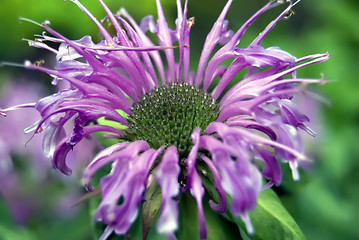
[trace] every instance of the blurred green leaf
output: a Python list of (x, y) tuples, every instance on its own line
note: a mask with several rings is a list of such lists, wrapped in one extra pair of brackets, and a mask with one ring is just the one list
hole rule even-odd
[(41, 240), (45, 240), (49, 239), (54, 240), (73, 239), (80, 240), (88, 240), (90, 233), (89, 229), (90, 225), (88, 221), (89, 217), (88, 213), (86, 208), (82, 208), (81, 211), (70, 218), (56, 221), (57, 220), (52, 220), (46, 223), (39, 227), (39, 235), (37, 239)]
[(18, 227), (11, 228), (7, 227), (5, 227), (0, 224), (0, 240), (15, 240), (19, 239), (24, 240), (34, 240), (38, 239), (35, 235), (28, 230), (24, 228)]

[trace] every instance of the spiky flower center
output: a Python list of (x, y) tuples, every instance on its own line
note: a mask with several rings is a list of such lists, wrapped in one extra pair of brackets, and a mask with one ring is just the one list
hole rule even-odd
[(191, 149), (192, 144), (191, 134), (196, 127), (199, 127), (203, 133), (207, 126), (218, 118), (219, 110), (219, 106), (213, 98), (207, 93), (197, 89), (187, 84), (174, 83), (159, 88), (144, 96), (142, 100), (132, 108), (132, 115), (129, 121), (130, 126), (128, 134), (134, 140), (145, 140), (152, 148), (156, 149), (162, 146), (169, 146), (173, 145), (177, 147), (180, 157), (186, 157)]

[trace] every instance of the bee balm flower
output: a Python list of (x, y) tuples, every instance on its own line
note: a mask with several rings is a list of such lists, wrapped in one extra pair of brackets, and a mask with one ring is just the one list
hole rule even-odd
[[(304, 90), (306, 84), (323, 82), (323, 80), (298, 78), (295, 73), (300, 68), (327, 60), (329, 54), (318, 54), (297, 58), (277, 47), (264, 48), (259, 44), (277, 22), (291, 13), (292, 3), (273, 21), (245, 49), (237, 46), (245, 31), (262, 13), (284, 2), (271, 0), (235, 32), (228, 30), (225, 17), (233, 0), (228, 1), (207, 36), (196, 72), (190, 72), (190, 46), (189, 35), (195, 20), (187, 18), (187, 0), (182, 8), (181, 1), (177, 0), (178, 15), (175, 29), (171, 29), (167, 24), (160, 0), (156, 0), (158, 15), (157, 23), (150, 17), (145, 17), (139, 25), (124, 9), (113, 15), (103, 1), (99, 0), (117, 33), (113, 37), (92, 14), (77, 0), (72, 0), (97, 25), (104, 40), (95, 44), (88, 35), (74, 42), (49, 27), (49, 22), (40, 25), (53, 36), (44, 34), (34, 41), (29, 41), (30, 45), (47, 49), (56, 54), (57, 64), (54, 70), (28, 62), (24, 63), (26, 68), (45, 72), (54, 77), (54, 83), (59, 80), (69, 82), (71, 87), (41, 100), (33, 105), (43, 117), (34, 128), (35, 133), (45, 132), (45, 150), (52, 159), (55, 167), (65, 174), (70, 174), (71, 170), (66, 163), (66, 156), (82, 139), (96, 132), (108, 132), (107, 136), (116, 139), (117, 143), (98, 153), (84, 171), (83, 181), (88, 191), (94, 191), (91, 180), (102, 167), (111, 163), (111, 172), (101, 178), (100, 183), (102, 199), (95, 214), (95, 219), (107, 225), (101, 239), (107, 238), (113, 231), (117, 234), (126, 234), (139, 213), (139, 204), (143, 202), (147, 191), (155, 186), (161, 189), (161, 203), (160, 216), (157, 222), (157, 231), (172, 239), (179, 227), (178, 218), (178, 205), (182, 194), (192, 195), (197, 205), (200, 238), (206, 239), (207, 231), (202, 199), (208, 190), (203, 180), (211, 176), (219, 201), (209, 200), (210, 207), (216, 212), (223, 213), (228, 209), (235, 215), (242, 218), (250, 234), (254, 231), (247, 212), (255, 209), (259, 193), (264, 189), (281, 183), (282, 177), (281, 168), (277, 159), (289, 163), (294, 179), (298, 179), (297, 166), (306, 159), (298, 133), (300, 129), (313, 133), (304, 123), (310, 120), (303, 115), (292, 101), (293, 95)], [(74, 118), (74, 128), (72, 133), (64, 137), (60, 133), (65, 123)], [(240, 82), (233, 82), (237, 72), (248, 71)], [(120, 124), (122, 128), (111, 125), (101, 124), (103, 118)], [(153, 43), (147, 35), (148, 30), (157, 37), (159, 43)], [(46, 42), (61, 43), (58, 50), (51, 48)], [(260, 168), (253, 159), (263, 161), (265, 168)], [(228, 67), (223, 62), (229, 59), (233, 61)], [(217, 44), (222, 45), (218, 51), (214, 50)], [(235, 84), (228, 89), (229, 82)], [(226, 196), (230, 196), (230, 205)]]

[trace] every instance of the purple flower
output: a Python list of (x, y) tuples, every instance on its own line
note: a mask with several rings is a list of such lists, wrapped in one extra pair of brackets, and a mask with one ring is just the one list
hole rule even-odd
[[(23, 130), (27, 127), (29, 123), (38, 121), (39, 116), (38, 112), (33, 108), (8, 114), (7, 118), (0, 118), (0, 193), (0, 197), (5, 199), (11, 211), (12, 216), (17, 224), (27, 224), (29, 220), (35, 216), (41, 218), (40, 209), (44, 210), (44, 205), (48, 206), (44, 212), (53, 211), (60, 217), (64, 217), (73, 216), (75, 212), (70, 207), (76, 202), (75, 198), (79, 198), (80, 192), (73, 189), (77, 182), (79, 176), (73, 176), (71, 179), (60, 174), (54, 176), (48, 174), (53, 168), (51, 163), (42, 152), (42, 139), (41, 135), (33, 136), (25, 135)], [(12, 82), (6, 83), (1, 90), (1, 96), (0, 101), (3, 106), (10, 106), (22, 103), (28, 101), (37, 101), (43, 93), (40, 85), (33, 83), (31, 84), (24, 80), (16, 83)], [(69, 164), (78, 171), (86, 166), (95, 148), (95, 139), (81, 142), (76, 150), (68, 156)], [(48, 199), (46, 195), (49, 191), (48, 188), (54, 183), (64, 183), (67, 187), (59, 195), (55, 197), (56, 201)], [(25, 173), (27, 175), (26, 182), (23, 181)], [(71, 126), (66, 126), (67, 129)]]
[[(65, 174), (70, 174), (71, 170), (66, 163), (67, 153), (86, 137), (95, 132), (107, 132), (109, 137), (117, 139), (118, 143), (99, 152), (84, 171), (83, 180), (87, 190), (93, 191), (91, 180), (95, 173), (105, 165), (111, 164), (111, 171), (100, 180), (102, 199), (95, 215), (95, 220), (103, 222), (107, 227), (101, 239), (107, 238), (113, 231), (117, 234), (126, 234), (137, 217), (139, 204), (145, 200), (145, 193), (151, 179), (155, 179), (161, 190), (161, 211), (157, 226), (157, 231), (172, 239), (178, 229), (178, 201), (180, 194), (189, 194), (196, 200), (199, 223), (199, 236), (204, 239), (208, 236), (202, 198), (207, 192), (203, 180), (211, 175), (219, 201), (210, 200), (209, 204), (214, 211), (224, 213), (228, 206), (233, 214), (242, 218), (250, 234), (254, 231), (248, 213), (256, 207), (258, 195), (262, 190), (281, 183), (282, 173), (277, 159), (289, 163), (295, 180), (299, 178), (297, 167), (302, 161), (307, 161), (298, 131), (302, 130), (312, 133), (306, 125), (309, 120), (291, 101), (296, 93), (305, 91), (305, 85), (312, 83), (324, 83), (323, 79), (305, 79), (296, 77), (296, 71), (300, 68), (327, 60), (329, 54), (318, 54), (297, 58), (277, 47), (264, 48), (260, 43), (278, 21), (287, 17), (293, 5), (290, 1), (288, 7), (259, 34), (248, 47), (239, 47), (239, 41), (247, 29), (262, 13), (284, 2), (271, 0), (235, 32), (227, 29), (228, 23), (225, 18), (233, 0), (228, 1), (206, 38), (196, 72), (190, 71), (190, 31), (195, 19), (187, 17), (187, 0), (182, 8), (181, 1), (177, 0), (177, 12), (176, 29), (171, 29), (167, 24), (160, 0), (156, 0), (158, 15), (157, 23), (152, 17), (145, 17), (139, 25), (123, 8), (114, 15), (103, 2), (99, 0), (108, 15), (103, 21), (110, 21), (117, 33), (113, 37), (92, 14), (77, 0), (72, 1), (97, 25), (103, 37), (102, 42), (94, 43), (88, 35), (73, 42), (49, 27), (49, 21), (40, 24), (51, 36), (43, 34), (29, 44), (33, 46), (47, 49), (56, 54), (57, 64), (55, 70), (25, 62), (25, 68), (42, 71), (54, 77), (54, 82), (63, 81), (70, 83), (70, 88), (40, 100), (34, 107), (40, 112), (42, 118), (34, 128), (35, 133), (45, 132), (44, 141), (55, 167)], [(72, 134), (61, 134), (64, 124), (70, 120), (75, 121)], [(103, 118), (121, 124), (121, 129), (108, 124), (101, 124)], [(243, 70), (247, 73), (241, 81), (235, 80), (237, 73)], [(147, 35), (148, 30), (159, 40), (154, 44)], [(51, 48), (46, 42), (60, 43), (59, 50)], [(260, 167), (254, 160), (263, 161), (264, 167)], [(230, 59), (232, 63), (227, 67), (223, 62)], [(226, 88), (230, 82), (234, 84), (230, 89)], [(228, 205), (226, 194), (232, 199)], [(3, 109), (3, 115), (11, 109)], [(216, 51), (216, 45), (223, 45)]]
[[(36, 136), (24, 151), (24, 146), (30, 138), (24, 134), (23, 130), (31, 121), (35, 122), (38, 118), (38, 114), (34, 109), (17, 112), (16, 114), (9, 114), (8, 119), (0, 118), (0, 183), (0, 198), (6, 200), (12, 215), (15, 221), (20, 224), (25, 224), (38, 205), (33, 197), (25, 191), (24, 186), (19, 176), (15, 171), (16, 165), (13, 159), (16, 155), (25, 160), (21, 163), (26, 166), (27, 171), (36, 177), (35, 182), (40, 182), (45, 179), (47, 170), (52, 166), (43, 155), (41, 149), (41, 136)], [(5, 84), (1, 90), (0, 101), (3, 106), (10, 106), (22, 103), (28, 101), (36, 101), (41, 95), (40, 87), (35, 85), (31, 85), (23, 81), (19, 83)], [(32, 161), (28, 165), (26, 160)], [(14, 94), (18, 94), (18, 97), (13, 97)]]

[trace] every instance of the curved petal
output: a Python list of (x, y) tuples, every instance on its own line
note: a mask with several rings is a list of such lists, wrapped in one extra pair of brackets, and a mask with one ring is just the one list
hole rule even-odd
[(215, 211), (219, 213), (223, 214), (226, 212), (227, 208), (227, 200), (225, 192), (221, 184), (221, 177), (217, 169), (212, 161), (207, 157), (203, 155), (202, 154), (201, 158), (208, 166), (210, 169), (213, 175), (214, 179), (214, 186), (216, 191), (217, 191), (219, 198), (219, 203), (217, 204), (212, 200), (209, 201), (210, 207)]
[(102, 191), (102, 200), (95, 215), (95, 219), (103, 222), (113, 228), (114, 231), (118, 234), (125, 234), (129, 229), (131, 225), (136, 219), (138, 212), (138, 204), (143, 200), (143, 196), (150, 168), (163, 149), (160, 149), (156, 151), (151, 149), (146, 150), (140, 155), (134, 154), (136, 147), (143, 145), (140, 141), (139, 144), (133, 144), (128, 145), (125, 149), (120, 151), (114, 160), (110, 174), (102, 178), (100, 182)]
[[(211, 136), (202, 136), (200, 139), (200, 147), (207, 149), (210, 153), (215, 166), (221, 174), (221, 185), (226, 193), (230, 195), (232, 199), (231, 207), (232, 213), (236, 216), (245, 217), (248, 210), (253, 210), (256, 205), (258, 195), (261, 189), (261, 175), (256, 166), (251, 161), (248, 148), (250, 147), (242, 140), (227, 137), (222, 135), (223, 142), (218, 140)], [(253, 229), (250, 224), (247, 229), (249, 230)], [(207, 142), (203, 142), (205, 138)], [(237, 149), (234, 152), (233, 149)]]
[(83, 174), (82, 181), (84, 185), (87, 189), (89, 191), (93, 191), (94, 189), (92, 185), (91, 184), (91, 180), (97, 170), (112, 161), (113, 161), (113, 159), (109, 157), (111, 155), (118, 151), (127, 147), (129, 143), (119, 143), (107, 148), (97, 154), (86, 168)]
[[(66, 162), (66, 157), (69, 151), (72, 150), (75, 144), (70, 144), (68, 143), (69, 137), (72, 135), (69, 135), (61, 140), (56, 147), (53, 157), (53, 165), (63, 173), (67, 175), (70, 175), (72, 171), (67, 165)], [(90, 134), (96, 132), (104, 131), (115, 132), (119, 133), (120, 131), (112, 127), (99, 125), (93, 125), (91, 126), (87, 126), (83, 128), (83, 133), (79, 137), (78, 141), (79, 141)]]
[(191, 150), (185, 163), (188, 171), (186, 178), (187, 182), (187, 187), (190, 191), (191, 195), (195, 198), (197, 204), (198, 214), (199, 228), (200, 238), (203, 239), (207, 238), (207, 228), (203, 208), (202, 203), (202, 199), (204, 195), (204, 189), (202, 185), (202, 181), (196, 170), (196, 163), (197, 157), (200, 141), (200, 129), (196, 128), (191, 135), (193, 142), (193, 146)]
[(159, 233), (164, 234), (169, 237), (174, 236), (174, 232), (178, 229), (178, 201), (173, 199), (179, 194), (179, 188), (178, 177), (180, 173), (179, 161), (178, 156), (177, 150), (175, 146), (170, 146), (166, 151), (159, 165), (158, 166), (155, 174), (157, 181), (161, 188), (162, 199), (161, 212), (160, 217), (157, 222), (156, 228)]

